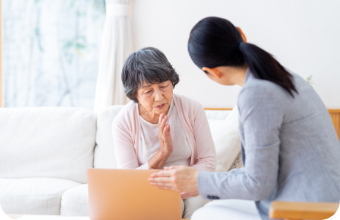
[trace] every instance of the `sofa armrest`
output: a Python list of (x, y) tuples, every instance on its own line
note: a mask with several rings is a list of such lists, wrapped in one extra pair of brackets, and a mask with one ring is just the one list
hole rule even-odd
[(339, 207), (339, 203), (321, 203), (299, 202), (290, 202), (274, 201), (271, 205), (269, 213), (269, 217), (273, 219), (301, 220), (306, 219), (316, 220), (327, 219), (335, 214)]

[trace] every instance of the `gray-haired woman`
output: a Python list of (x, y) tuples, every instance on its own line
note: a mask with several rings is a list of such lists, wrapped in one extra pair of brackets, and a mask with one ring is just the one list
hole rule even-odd
[[(203, 108), (200, 103), (187, 97), (173, 93), (173, 89), (179, 81), (178, 75), (163, 53), (157, 49), (149, 47), (150, 48), (144, 48), (130, 55), (125, 63), (122, 74), (122, 79), (126, 95), (134, 101), (125, 106), (116, 117), (113, 123), (113, 136), (117, 159), (118, 167), (122, 169), (161, 169), (166, 166), (186, 165), (202, 171), (215, 171), (216, 157), (215, 149), (207, 119)], [(200, 197), (198, 191), (189, 193), (182, 193), (182, 203), (183, 217), (188, 220), (194, 211), (208, 202)]]

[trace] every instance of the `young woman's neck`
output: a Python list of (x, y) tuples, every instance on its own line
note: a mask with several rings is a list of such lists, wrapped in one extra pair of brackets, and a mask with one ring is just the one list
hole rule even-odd
[(235, 80), (234, 82), (235, 84), (240, 86), (243, 87), (245, 82), (246, 74), (248, 67), (249, 66), (244, 66), (240, 68), (236, 68), (235, 71)]
[(243, 87), (245, 80), (246, 74), (248, 67), (249, 66), (245, 65), (241, 67), (230, 67), (226, 66), (218, 67), (220, 72), (224, 75), (220, 83), (226, 85), (238, 85), (242, 87)]

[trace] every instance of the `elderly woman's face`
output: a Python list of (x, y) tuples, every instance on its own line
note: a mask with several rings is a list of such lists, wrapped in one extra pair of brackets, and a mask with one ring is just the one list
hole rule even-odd
[(157, 84), (148, 84), (145, 82), (143, 82), (143, 86), (138, 89), (137, 92), (137, 98), (140, 104), (144, 107), (146, 111), (151, 113), (160, 114), (167, 111), (168, 110), (172, 100), (173, 94), (173, 87), (172, 82), (170, 80)]

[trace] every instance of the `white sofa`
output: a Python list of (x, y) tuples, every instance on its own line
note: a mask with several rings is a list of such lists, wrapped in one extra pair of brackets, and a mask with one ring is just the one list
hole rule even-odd
[[(111, 106), (99, 114), (87, 109), (77, 108), (44, 107), (30, 108), (6, 108), (0, 110), (0, 204), (6, 214), (73, 215), (84, 216), (89, 215), (88, 204), (88, 193), (86, 172), (88, 168), (116, 168), (116, 161), (111, 131), (111, 125), (114, 118), (123, 106)], [(217, 171), (228, 171), (240, 150), (240, 143), (237, 128), (237, 114), (236, 109), (234, 115), (227, 111), (206, 111), (211, 128), (218, 156), (218, 162)]]

